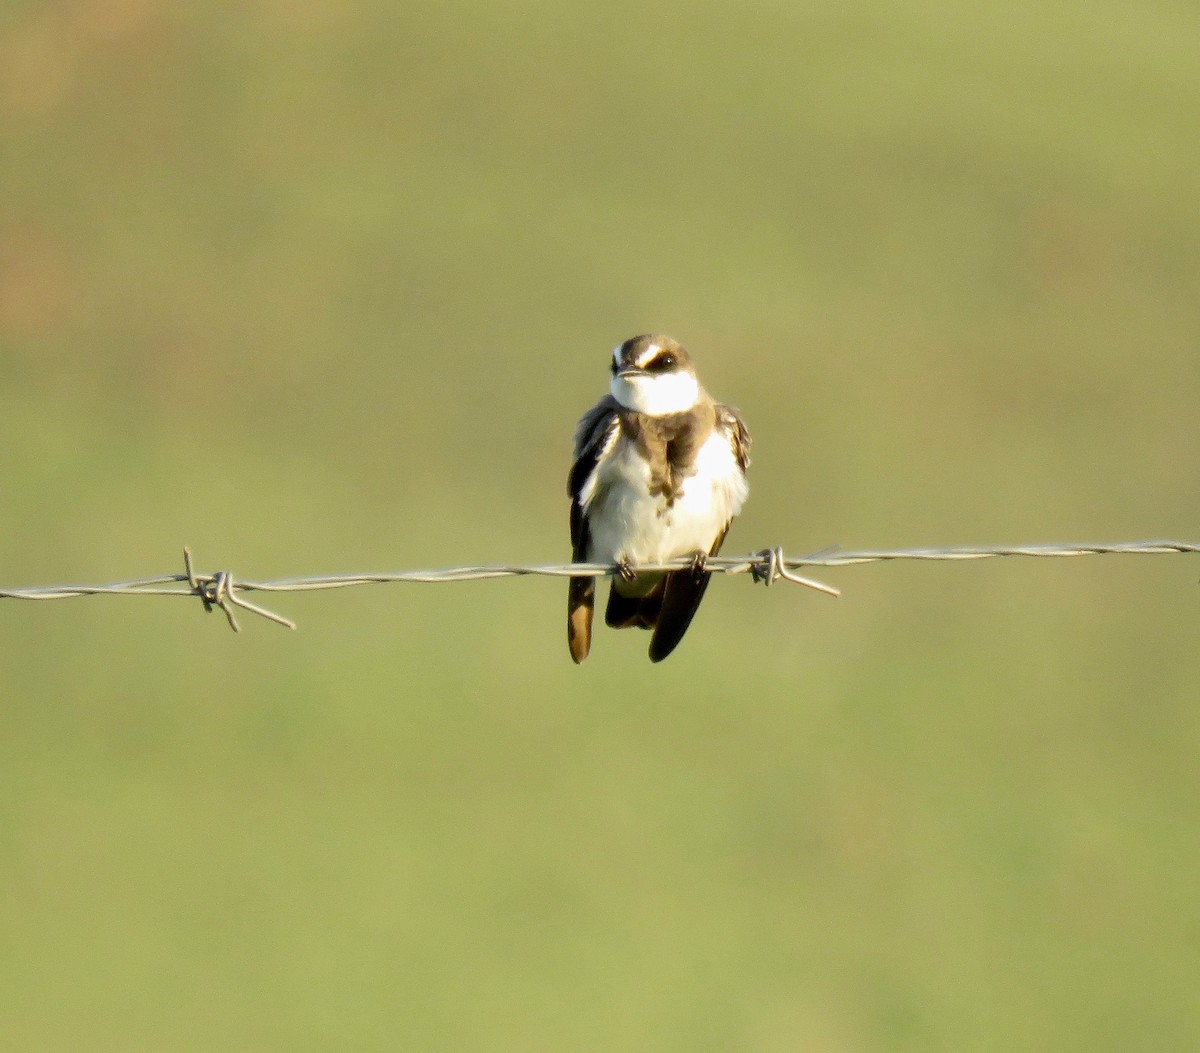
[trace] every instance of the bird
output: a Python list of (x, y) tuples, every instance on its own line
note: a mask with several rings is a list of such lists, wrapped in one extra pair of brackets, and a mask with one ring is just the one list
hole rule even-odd
[[(663, 334), (644, 334), (627, 339), (612, 351), (610, 391), (579, 420), (574, 439), (574, 459), (568, 476), (572, 562), (608, 563), (616, 566), (605, 613), (605, 624), (615, 628), (639, 627), (651, 631), (649, 658), (656, 663), (667, 657), (682, 639), (705, 593), (712, 572), (704, 570), (706, 558), (717, 554), (734, 517), (740, 512), (749, 493), (746, 475), (752, 439), (737, 409), (713, 399), (700, 383), (690, 354), (679, 342)], [(568, 598), (568, 645), (574, 663), (582, 663), (590, 652), (596, 585), (594, 577), (571, 577)], [(692, 557), (691, 567), (669, 572), (638, 572), (637, 565), (666, 562), (684, 556)]]

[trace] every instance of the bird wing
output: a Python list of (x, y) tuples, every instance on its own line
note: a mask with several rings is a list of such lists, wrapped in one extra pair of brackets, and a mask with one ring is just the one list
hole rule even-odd
[[(662, 661), (675, 649), (690, 625), (711, 579), (711, 572), (688, 570), (667, 573), (649, 650), (650, 659), (655, 662)], [(716, 403), (716, 428), (727, 436), (738, 467), (744, 473), (750, 462), (751, 439), (744, 421), (734, 407), (721, 403)], [(721, 529), (709, 550), (710, 557), (718, 554), (731, 524), (731, 518)]]
[[(649, 656), (652, 662), (660, 662), (674, 650), (688, 629), (708, 586), (713, 572), (688, 569), (669, 572), (666, 576), (661, 598), (661, 603), (649, 648)], [(727, 532), (727, 525), (716, 538), (708, 554), (714, 556), (718, 554)]]
[(736, 461), (744, 473), (750, 462), (750, 450), (752, 441), (745, 423), (737, 409), (727, 404), (716, 403), (717, 428), (727, 433)]
[[(568, 479), (567, 491), (571, 499), (570, 526), (573, 562), (586, 562), (589, 536), (585, 510), (595, 486), (595, 474), (603, 458), (611, 449), (620, 427), (617, 403), (609, 395), (582, 417), (576, 432), (574, 458)], [(590, 648), (596, 581), (591, 577), (570, 578), (568, 600), (568, 640), (570, 652), (575, 662), (580, 663), (587, 657)]]

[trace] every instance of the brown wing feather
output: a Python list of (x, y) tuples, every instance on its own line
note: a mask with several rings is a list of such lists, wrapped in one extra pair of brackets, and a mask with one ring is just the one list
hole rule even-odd
[(593, 578), (572, 578), (569, 585), (568, 608), (568, 641), (570, 653), (576, 664), (582, 663), (588, 656), (590, 649), (595, 593), (595, 582)]
[[(576, 664), (583, 663), (590, 651), (596, 582), (593, 577), (574, 577), (569, 580), (567, 612), (568, 643), (571, 655)], [(571, 510), (572, 562), (585, 562), (588, 539), (587, 525), (579, 500), (573, 497)]]
[(716, 403), (718, 426), (728, 430), (736, 461), (744, 473), (750, 462), (750, 452), (752, 441), (745, 423), (736, 408), (724, 403)]
[[(617, 423), (615, 400), (610, 397), (601, 401), (580, 420), (575, 437), (575, 455), (568, 480), (568, 493), (571, 498), (570, 523), (573, 562), (586, 562), (589, 537), (587, 522), (580, 495), (591, 475), (596, 469), (605, 449), (610, 432)], [(590, 651), (596, 583), (594, 577), (570, 578), (568, 593), (568, 613), (567, 622), (569, 651), (577, 665), (586, 659)]]

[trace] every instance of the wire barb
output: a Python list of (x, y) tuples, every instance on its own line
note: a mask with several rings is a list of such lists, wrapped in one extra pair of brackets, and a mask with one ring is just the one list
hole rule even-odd
[(192, 593), (199, 596), (207, 613), (211, 613), (214, 606), (219, 608), (225, 615), (232, 630), (236, 633), (241, 631), (233, 609), (236, 606), (294, 630), (298, 627), (294, 622), (265, 608), (240, 598), (236, 591), (236, 587), (249, 588), (254, 586), (237, 586), (231, 572), (219, 571), (210, 576), (195, 574), (190, 547), (184, 546), (185, 579)]
[[(840, 596), (840, 590), (813, 579), (794, 574), (787, 569), (787, 563), (782, 546), (778, 546), (772, 549), (764, 549), (751, 567), (751, 573), (755, 582), (760, 581), (767, 587), (780, 578), (823, 592), (836, 598)], [(822, 550), (827, 552), (832, 550)]]
[[(98, 585), (62, 585), (0, 589), (0, 599), (50, 600), (88, 595), (158, 595), (199, 597), (207, 613), (219, 607), (233, 630), (240, 633), (235, 607), (295, 630), (296, 623), (242, 597), (241, 593), (253, 591), (278, 592), (315, 591), (381, 583), (438, 583), (533, 575), (560, 577), (606, 577), (621, 573), (618, 565), (578, 563), (539, 565), (478, 565), (384, 573), (317, 576), (258, 582), (237, 581), (229, 570), (207, 575), (195, 572), (191, 550), (184, 547), (184, 573)], [(843, 551), (833, 546), (799, 558), (788, 558), (780, 545), (741, 557), (715, 556), (707, 558), (704, 570), (734, 575), (749, 572), (753, 580), (768, 586), (781, 578), (837, 597), (838, 589), (794, 572), (805, 567), (831, 567), (901, 560), (927, 561), (940, 560), (957, 561), (996, 557), (1028, 557), (1041, 558), (1117, 554), (1165, 554), (1200, 553), (1200, 542), (1153, 540), (1100, 544), (1042, 544), (1007, 546), (967, 546), (889, 550)], [(662, 572), (686, 569), (694, 564), (690, 557), (660, 563), (637, 565), (637, 572)]]

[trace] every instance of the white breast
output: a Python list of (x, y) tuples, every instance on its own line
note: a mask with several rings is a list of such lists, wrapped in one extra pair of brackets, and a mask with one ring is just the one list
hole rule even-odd
[(594, 485), (586, 486), (584, 510), (589, 524), (588, 560), (598, 562), (654, 563), (709, 550), (720, 533), (741, 508), (749, 490), (743, 472), (737, 462), (727, 436), (716, 430), (697, 453), (695, 472), (684, 480), (682, 490), (669, 507), (663, 495), (649, 495), (650, 474), (648, 465), (633, 443), (618, 437), (609, 456), (602, 459), (594, 477)]

